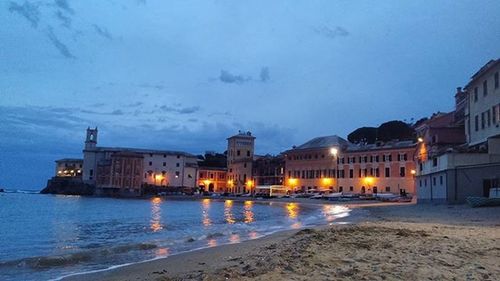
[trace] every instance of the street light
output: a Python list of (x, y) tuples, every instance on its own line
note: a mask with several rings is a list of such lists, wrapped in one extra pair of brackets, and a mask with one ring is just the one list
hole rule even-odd
[(338, 192), (338, 181), (339, 177), (338, 164), (338, 160), (337, 156), (338, 154), (338, 150), (336, 147), (332, 147), (331, 149), (330, 147), (330, 154), (333, 156), (335, 165), (335, 172), (334, 176), (335, 180), (335, 184), (336, 190), (334, 191)]

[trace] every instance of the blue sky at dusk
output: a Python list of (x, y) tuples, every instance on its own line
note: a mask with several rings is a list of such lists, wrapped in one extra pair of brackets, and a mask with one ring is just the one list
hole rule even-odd
[(455, 88), (466, 84), (470, 76), (489, 60), (500, 56), (500, 1), (220, 1), (106, 0), (71, 1), (67, 0), (27, 1), (0, 1), (0, 187), (40, 189), (54, 172), (54, 160), (65, 157), (81, 157), (86, 127), (99, 126), (99, 145), (182, 150), (196, 154), (209, 150), (224, 151), (227, 137), (241, 130), (252, 131), (256, 138), (256, 152), (276, 154), (317, 136), (336, 134), (344, 137), (359, 126), (376, 126), (388, 120), (415, 120), (438, 111), (451, 111), (453, 107)]

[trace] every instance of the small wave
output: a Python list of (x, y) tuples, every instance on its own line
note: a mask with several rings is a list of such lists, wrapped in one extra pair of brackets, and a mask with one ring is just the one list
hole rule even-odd
[(211, 233), (207, 235), (206, 234), (206, 239), (213, 239), (221, 237), (225, 236), (223, 235), (225, 234), (218, 232), (214, 232), (216, 233)]
[(110, 248), (101, 248), (63, 255), (33, 257), (3, 262), (0, 263), (0, 268), (5, 267), (25, 267), (33, 269), (44, 269), (56, 267), (75, 265), (84, 262), (97, 261), (102, 258), (105, 258), (111, 255), (126, 253), (132, 251), (150, 250), (158, 247), (156, 244), (139, 243), (135, 244), (122, 245)]
[(31, 190), (19, 190), (15, 189), (17, 190), (11, 189), (6, 189), (5, 188), (4, 193), (13, 193), (30, 194), (40, 194), (40, 192), (39, 191)]

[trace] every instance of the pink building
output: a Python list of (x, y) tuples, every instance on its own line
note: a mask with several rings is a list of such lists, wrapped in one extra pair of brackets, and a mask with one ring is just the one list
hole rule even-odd
[(415, 182), (414, 178), (415, 170), (414, 156), (415, 152), (415, 143), (411, 141), (397, 141), (367, 145), (355, 145), (337, 136), (327, 136), (313, 139), (302, 145), (285, 152), (286, 158), (286, 184), (291, 190), (304, 192), (313, 191), (326, 191), (352, 193), (368, 194), (384, 192), (399, 193), (403, 191), (413, 194), (415, 190)]

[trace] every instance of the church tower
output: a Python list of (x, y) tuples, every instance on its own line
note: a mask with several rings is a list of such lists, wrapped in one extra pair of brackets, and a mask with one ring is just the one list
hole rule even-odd
[(97, 126), (95, 129), (91, 129), (89, 126), (87, 129), (87, 132), (85, 144), (85, 149), (92, 149), (96, 148), (97, 142), (97, 137), (98, 131)]

